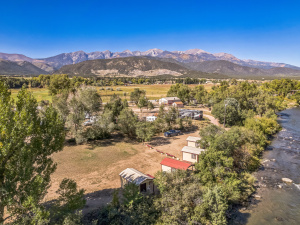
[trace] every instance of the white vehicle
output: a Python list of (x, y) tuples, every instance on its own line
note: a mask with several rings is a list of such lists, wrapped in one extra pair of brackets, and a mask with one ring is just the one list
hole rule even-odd
[(146, 119), (147, 122), (152, 122), (156, 120), (158, 118), (155, 116), (150, 116), (146, 117)]

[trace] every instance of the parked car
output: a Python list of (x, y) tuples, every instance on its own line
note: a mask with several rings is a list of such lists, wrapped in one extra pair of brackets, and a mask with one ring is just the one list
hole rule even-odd
[(170, 131), (166, 131), (164, 134), (165, 138), (166, 137), (178, 136), (181, 132), (180, 130), (179, 130), (168, 130)]

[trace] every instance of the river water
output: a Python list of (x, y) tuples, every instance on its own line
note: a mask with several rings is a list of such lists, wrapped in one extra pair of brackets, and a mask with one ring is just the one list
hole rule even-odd
[[(255, 174), (259, 187), (253, 198), (252, 203), (247, 209), (241, 209), (238, 216), (230, 222), (233, 224), (264, 225), (288, 224), (289, 225), (300, 225), (300, 108), (294, 108), (283, 111), (278, 121), (281, 125), (283, 129), (277, 134), (271, 144), (264, 153), (261, 167)], [(293, 180), (293, 183), (288, 184), (283, 182), (281, 178), (289, 178)]]

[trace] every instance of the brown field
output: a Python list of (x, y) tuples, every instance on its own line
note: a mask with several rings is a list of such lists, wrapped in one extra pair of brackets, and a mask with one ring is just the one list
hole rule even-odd
[(154, 149), (150, 149), (141, 143), (131, 141), (116, 134), (110, 139), (92, 142), (85, 145), (74, 146), (66, 145), (62, 151), (53, 155), (53, 159), (58, 165), (57, 169), (51, 178), (52, 184), (45, 201), (51, 200), (57, 196), (55, 192), (63, 178), (67, 178), (74, 179), (80, 188), (84, 188), (86, 192), (87, 205), (84, 209), (84, 213), (96, 208), (104, 205), (110, 202), (112, 193), (115, 189), (120, 188), (120, 182), (119, 173), (126, 168), (134, 168), (144, 173), (153, 175), (161, 169), (160, 161), (167, 156), (156, 153), (155, 149), (171, 154), (181, 159), (181, 150), (186, 144), (186, 138), (189, 136), (198, 136), (199, 128), (209, 123), (209, 119), (202, 121), (195, 121), (193, 130), (186, 132), (179, 136), (169, 138), (165, 138), (162, 134), (156, 137), (149, 143)]

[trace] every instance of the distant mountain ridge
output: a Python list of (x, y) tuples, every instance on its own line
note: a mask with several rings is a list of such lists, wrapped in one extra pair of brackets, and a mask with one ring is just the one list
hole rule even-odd
[(197, 62), (187, 63), (179, 62), (171, 58), (161, 58), (146, 56), (134, 56), (132, 57), (128, 57), (108, 59), (87, 60), (76, 64), (68, 65), (62, 67), (55, 73), (82, 76), (129, 76), (134, 77), (141, 76), (145, 76), (149, 77), (154, 76), (167, 75), (185, 77), (191, 76), (196, 77), (202, 77), (205, 75), (210, 78), (216, 73), (219, 77), (223, 74), (233, 77), (263, 77), (263, 76), (267, 77), (274, 76), (278, 77), (285, 76), (300, 76), (300, 70), (296, 70), (289, 68), (281, 67), (283, 68), (278, 67), (269, 69), (264, 69), (242, 66), (228, 61), (222, 60)]
[(267, 69), (256, 68), (247, 66), (244, 66), (224, 60), (218, 60), (216, 61), (210, 61), (198, 62), (186, 63), (186, 67), (193, 70), (205, 72), (210, 73), (216, 73), (243, 77), (252, 76), (300, 76), (300, 70), (297, 70), (285, 67), (275, 67)]
[(1, 59), (0, 60), (0, 75), (34, 75), (47, 74), (47, 72), (41, 69), (29, 62), (25, 61), (21, 61), (15, 62), (7, 60)]
[(162, 61), (155, 58), (139, 57), (122, 57), (124, 58), (103, 59), (89, 60), (72, 65), (68, 65), (64, 66), (57, 71), (57, 73), (64, 74), (84, 76), (88, 75), (97, 76), (129, 76), (133, 77), (142, 76), (158, 76), (163, 75), (180, 76), (188, 74), (191, 71), (185, 67), (175, 63)]
[(157, 49), (150, 49), (146, 51), (133, 51), (127, 50), (120, 52), (112, 52), (108, 50), (104, 51), (98, 51), (87, 53), (83, 51), (79, 51), (68, 53), (62, 53), (58, 55), (46, 58), (36, 59), (31, 58), (20, 54), (12, 54), (0, 53), (0, 58), (12, 61), (27, 61), (33, 63), (39, 63), (46, 64), (50, 66), (55, 70), (65, 65), (75, 64), (84, 61), (88, 60), (101, 59), (106, 59), (127, 57), (138, 56), (146, 56), (164, 58), (171, 58), (184, 63), (196, 62), (211, 61), (224, 60), (235, 63), (239, 65), (252, 67), (265, 69), (269, 69), (275, 67), (285, 67), (300, 70), (300, 67), (298, 67), (284, 63), (265, 62), (261, 61), (249, 60), (243, 60), (239, 59), (231, 54), (225, 53), (210, 53), (200, 49), (192, 49), (184, 51), (169, 51)]
[[(179, 65), (189, 70), (220, 74), (239, 76), (243, 77), (248, 76), (300, 76), (300, 67), (295, 66), (283, 63), (278, 63), (249, 60), (242, 60), (228, 53), (215, 53), (213, 54), (200, 49), (192, 49), (184, 51), (167, 51), (159, 49), (150, 49), (146, 51), (133, 51), (127, 50), (120, 52), (112, 52), (108, 50), (104, 51), (98, 51), (87, 53), (83, 51), (79, 51), (68, 53), (64, 53), (47, 58), (35, 59), (19, 54), (12, 54), (0, 53), (0, 58), (14, 62), (28, 62), (42, 70), (45, 73), (52, 73), (56, 71), (61, 72), (60, 68), (70, 65), (74, 65), (86, 61), (101, 59), (117, 59), (135, 57), (144, 57), (154, 59)], [(12, 70), (8, 69), (8, 74), (12, 74)], [(11, 64), (12, 68), (19, 68), (14, 65)], [(19, 73), (19, 69), (14, 72)], [(154, 72), (158, 74), (163, 72)], [(149, 72), (150, 76), (154, 75)], [(88, 63), (85, 65), (93, 65)], [(26, 75), (28, 72), (26, 69)]]

